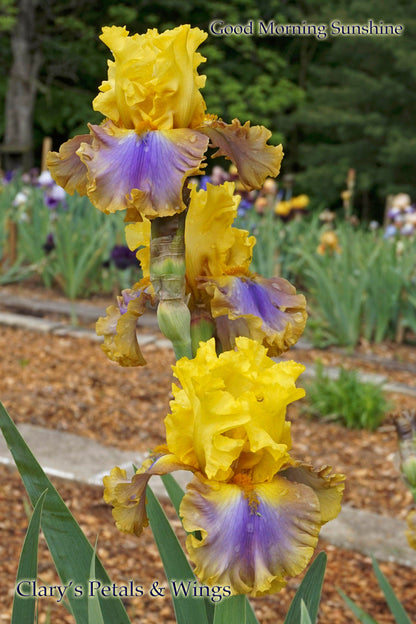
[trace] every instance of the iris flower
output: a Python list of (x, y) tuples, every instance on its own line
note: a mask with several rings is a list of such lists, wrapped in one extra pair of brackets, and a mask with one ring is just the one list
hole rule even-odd
[(206, 59), (196, 50), (208, 35), (197, 28), (183, 25), (159, 34), (156, 29), (150, 29), (144, 34), (130, 36), (124, 27), (104, 27), (100, 38), (112, 51), (115, 61), (108, 61), (108, 79), (101, 84), (99, 95), (93, 100), (93, 108), (106, 117), (100, 125), (89, 125), (90, 133), (74, 137), (62, 145), (58, 153), (53, 152), (48, 155), (48, 166), (55, 181), (71, 194), (87, 195), (93, 204), (105, 213), (126, 210), (126, 221), (138, 221), (174, 215), (186, 208), (181, 194), (187, 178), (203, 172), (205, 153), (209, 143), (218, 149), (215, 155), (225, 156), (236, 165), (243, 186), (248, 189), (259, 188), (266, 177), (278, 175), (283, 154), (281, 145), (274, 147), (266, 144), (272, 133), (262, 126), (252, 126), (247, 121), (243, 126), (237, 119), (228, 125), (216, 116), (206, 114), (204, 100), (199, 90), (205, 85), (205, 76), (198, 74), (197, 67)]
[(256, 595), (278, 591), (286, 584), (286, 577), (300, 573), (308, 563), (316, 546), (320, 527), (339, 513), (343, 486), (343, 475), (330, 475), (330, 468), (326, 467), (316, 471), (291, 457), (290, 423), (286, 419), (286, 406), (304, 395), (304, 390), (296, 388), (295, 381), (305, 367), (292, 361), (276, 363), (268, 357), (263, 346), (245, 337), (236, 338), (236, 349), (216, 355), (214, 339), (201, 344), (194, 359), (181, 358), (172, 369), (181, 386), (174, 385), (171, 412), (165, 420), (166, 446), (158, 448), (129, 481), (124, 470), (117, 467), (104, 480), (106, 502), (112, 504), (116, 524), (121, 531), (139, 535), (148, 522), (145, 505), (145, 489), (150, 477), (183, 468), (194, 473), (179, 510), (187, 535), (186, 546), (199, 580), (204, 584), (230, 586), (233, 593)]
[[(215, 331), (223, 349), (233, 349), (236, 335), (244, 335), (262, 343), (267, 347), (269, 356), (276, 356), (285, 351), (298, 340), (303, 331), (307, 319), (305, 298), (285, 279), (278, 277), (266, 279), (249, 270), (255, 238), (246, 231), (233, 227), (240, 198), (234, 194), (234, 183), (226, 182), (220, 186), (207, 184), (207, 189), (198, 191), (195, 185), (191, 187), (191, 197), (185, 224), (185, 252), (187, 293), (192, 314), (196, 316), (200, 313), (207, 315), (215, 325)], [(130, 249), (139, 249), (137, 256), (142, 268), (145, 280), (143, 284), (148, 289), (150, 252), (150, 220), (126, 225), (126, 239)], [(96, 331), (104, 337), (104, 347), (109, 358), (121, 362), (118, 352), (114, 359), (111, 355), (111, 349), (105, 346), (114, 341), (114, 333), (121, 329), (109, 319), (121, 318), (124, 313), (113, 306), (107, 310), (107, 317), (100, 319)], [(124, 321), (121, 328), (125, 335), (123, 342), (126, 346), (131, 343), (130, 352), (137, 343), (135, 324), (127, 325)], [(143, 357), (134, 361), (128, 358), (124, 362), (125, 366), (143, 364)], [(142, 285), (137, 284), (130, 293), (140, 297)], [(127, 326), (130, 330), (129, 337), (125, 333)]]
[(215, 320), (216, 332), (223, 349), (233, 349), (235, 337), (241, 335), (254, 339), (267, 346), (269, 356), (279, 355), (297, 342), (306, 324), (306, 304), (304, 296), (296, 293), (295, 288), (286, 280), (280, 277), (264, 278), (250, 270), (252, 250), (256, 242), (255, 236), (249, 236), (247, 231), (233, 227), (239, 204), (239, 197), (233, 194), (234, 186), (231, 182), (218, 187), (208, 185), (206, 193), (193, 187), (185, 228), (187, 279), (195, 306), (202, 304), (206, 306)]

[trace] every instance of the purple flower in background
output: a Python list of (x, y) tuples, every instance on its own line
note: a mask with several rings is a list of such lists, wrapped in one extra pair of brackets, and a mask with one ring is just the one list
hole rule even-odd
[(49, 171), (45, 170), (38, 176), (37, 181), (37, 185), (43, 188), (47, 188), (51, 187), (55, 184)]
[(406, 222), (401, 229), (400, 232), (402, 235), (409, 236), (413, 234), (415, 230), (415, 228), (413, 224), (409, 222)]
[(63, 208), (67, 208), (66, 199), (67, 195), (63, 188), (55, 184), (49, 171), (45, 170), (37, 177), (36, 184), (44, 190), (44, 203), (51, 211), (56, 210), (60, 206)]
[(53, 233), (49, 233), (43, 246), (44, 252), (48, 255), (55, 247), (55, 245)]
[(1, 178), (2, 176), (1, 183), (4, 184), (9, 184), (12, 180), (14, 176), (14, 172), (10, 170), (5, 172), (1, 171)]
[(242, 217), (243, 216), (251, 209), (253, 208), (253, 203), (248, 200), (249, 199), (242, 198), (238, 207), (237, 212), (238, 216)]
[(401, 212), (400, 208), (396, 207), (393, 207), (388, 210), (387, 215), (388, 218), (393, 220), (397, 218), (401, 213)]
[(393, 237), (397, 234), (397, 229), (395, 225), (391, 224), (385, 228), (384, 237), (385, 239)]
[(51, 187), (47, 188), (44, 194), (44, 201), (46, 206), (51, 210), (56, 210), (60, 206), (66, 209), (67, 207), (66, 201), (67, 193), (59, 186), (54, 183)]
[(36, 168), (32, 168), (27, 172), (23, 173), (21, 177), (23, 183), (28, 184), (32, 186), (38, 186), (39, 170)]
[(211, 181), (210, 176), (206, 175), (207, 176), (202, 176), (198, 181), (198, 185), (200, 189), (205, 190), (207, 189), (207, 184), (212, 182)]
[(130, 266), (138, 266), (138, 261), (136, 257), (136, 253), (130, 250), (127, 246), (121, 245), (117, 245), (113, 247), (110, 255), (110, 259), (118, 269), (123, 270), (127, 269)]

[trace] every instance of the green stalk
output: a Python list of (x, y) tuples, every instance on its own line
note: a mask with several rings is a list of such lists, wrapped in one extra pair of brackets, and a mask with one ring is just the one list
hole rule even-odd
[(185, 301), (185, 247), (184, 238), (186, 211), (169, 217), (162, 217), (154, 219), (151, 226), (150, 265), (150, 278), (156, 294), (159, 299), (157, 314), (159, 326), (162, 332), (172, 343), (177, 360), (183, 357), (192, 358), (192, 352), (190, 326), (191, 321), (189, 309)]

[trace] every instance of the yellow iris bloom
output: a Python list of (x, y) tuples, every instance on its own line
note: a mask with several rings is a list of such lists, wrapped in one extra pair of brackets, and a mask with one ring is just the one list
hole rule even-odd
[(205, 103), (199, 90), (204, 86), (206, 77), (197, 73), (197, 66), (206, 60), (196, 49), (206, 39), (207, 34), (197, 28), (192, 28), (187, 24), (159, 34), (156, 29), (151, 29), (142, 35), (137, 34), (130, 36), (126, 28), (116, 27), (104, 27), (100, 38), (112, 51), (115, 61), (108, 61), (108, 79), (99, 86), (100, 93), (93, 102), (93, 108), (118, 125), (131, 129), (142, 130), (146, 128), (164, 130), (176, 128), (195, 128), (203, 122), (205, 111)]
[[(267, 347), (269, 356), (276, 356), (285, 351), (298, 340), (304, 329), (307, 317), (305, 298), (286, 280), (280, 277), (264, 279), (249, 270), (255, 238), (246, 231), (233, 226), (240, 198), (234, 195), (234, 183), (227, 182), (220, 186), (208, 185), (206, 190), (197, 190), (196, 185), (191, 186), (190, 202), (185, 224), (185, 245), (186, 287), (189, 298), (188, 304), (194, 317), (203, 312), (203, 317), (211, 320), (223, 349), (233, 349), (235, 336), (242, 335), (252, 338)], [(125, 230), (127, 243), (131, 250), (137, 250), (137, 257), (140, 262), (145, 280), (150, 278), (150, 221), (146, 220), (127, 225)], [(99, 327), (100, 335), (106, 335), (107, 322), (101, 321)], [(137, 343), (135, 329), (132, 325), (131, 341)], [(124, 365), (136, 365), (126, 357)], [(106, 352), (112, 360), (111, 350), (107, 348)], [(113, 345), (113, 334), (109, 344)], [(117, 354), (117, 361), (122, 362)]]
[(139, 535), (146, 524), (145, 490), (150, 477), (184, 469), (195, 474), (181, 503), (180, 514), (188, 534), (186, 546), (199, 580), (204, 584), (230, 586), (232, 593), (246, 593), (254, 596), (279, 591), (286, 583), (286, 577), (300, 573), (308, 563), (316, 546), (321, 525), (338, 515), (344, 484), (342, 475), (331, 475), (328, 466), (316, 471), (290, 456), (290, 424), (286, 419), (287, 405), (304, 395), (304, 391), (296, 387), (295, 382), (304, 367), (294, 362), (275, 362), (266, 356), (266, 348), (243, 336), (236, 339), (236, 349), (216, 355), (214, 339), (201, 343), (195, 359), (179, 359), (173, 371), (182, 386), (173, 386), (174, 399), (170, 403), (171, 412), (165, 420), (167, 446), (158, 448), (129, 481), (124, 470), (115, 467), (105, 479), (105, 500), (113, 506), (113, 516), (120, 530)]
[(171, 413), (165, 420), (168, 449), (183, 462), (204, 474), (207, 478), (219, 481), (230, 480), (235, 474), (249, 470), (253, 482), (262, 482), (270, 479), (286, 464), (291, 463), (289, 451), (291, 445), (290, 424), (285, 419), (287, 405), (305, 395), (304, 390), (295, 387), (295, 380), (304, 369), (302, 365), (292, 362), (275, 363), (267, 355), (264, 347), (248, 338), (240, 337), (236, 339), (237, 351), (225, 351), (217, 358), (214, 339), (200, 345), (197, 357), (192, 360), (183, 358), (177, 362), (173, 370), (182, 387), (173, 386), (174, 399), (171, 403)]
[(106, 116), (100, 125), (89, 125), (90, 134), (77, 136), (63, 144), (58, 152), (49, 153), (47, 162), (52, 176), (69, 194), (77, 192), (88, 197), (95, 206), (107, 214), (126, 209), (126, 221), (137, 221), (175, 215), (186, 209), (182, 192), (188, 178), (203, 172), (206, 151), (209, 143), (217, 149), (216, 155), (222, 155), (235, 163), (243, 188), (260, 188), (266, 176), (278, 176), (283, 153), (282, 146), (266, 145), (272, 133), (262, 126), (250, 126), (249, 121), (242, 125), (236, 118), (229, 125), (216, 117), (205, 113), (205, 102), (199, 90), (205, 85), (205, 76), (197, 74), (198, 65), (206, 59), (196, 50), (208, 35), (197, 28), (184, 25), (161, 33), (152, 28), (142, 35), (130, 35), (125, 27), (104, 27), (101, 39), (112, 51), (115, 60), (108, 61), (108, 75), (99, 88), (100, 92), (93, 102), (93, 108)]

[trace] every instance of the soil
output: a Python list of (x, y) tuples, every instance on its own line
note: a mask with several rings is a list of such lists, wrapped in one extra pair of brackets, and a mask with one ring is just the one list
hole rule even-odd
[[(94, 545), (98, 534), (98, 554), (113, 582), (119, 585), (127, 585), (130, 580), (144, 588), (144, 596), (124, 600), (132, 624), (175, 624), (169, 592), (164, 598), (152, 598), (147, 594), (155, 580), (164, 588), (167, 584), (150, 528), (146, 528), (139, 538), (120, 533), (114, 526), (110, 508), (103, 503), (101, 488), (85, 486), (53, 479), (53, 483), (71, 510), (90, 542)], [(356, 620), (348, 609), (338, 593), (339, 588), (374, 617), (379, 624), (393, 624), (394, 620), (389, 612), (372, 570), (370, 559), (360, 553), (335, 547), (321, 540), (317, 550), (326, 552), (328, 559), (320, 609), (319, 624), (355, 624)], [(2, 563), (0, 569), (0, 622), (9, 622), (19, 554), (27, 528), (28, 520), (24, 503), (26, 496), (18, 474), (0, 465), (0, 473), (3, 484), (0, 497), (0, 555)], [(287, 586), (278, 594), (253, 599), (252, 603), (260, 624), (281, 624), (302, 578), (289, 579)], [(415, 570), (392, 563), (380, 563), (380, 568), (389, 580), (412, 621), (416, 621)], [(41, 598), (39, 602), (39, 624), (73, 624), (73, 618), (52, 598)], [(39, 554), (39, 584), (48, 585), (59, 583), (45, 541), (41, 536)], [(180, 538), (179, 522), (169, 504), (165, 504), (165, 509), (177, 528)]]
[[(3, 327), (0, 336), (0, 398), (17, 424), (24, 422), (78, 434), (121, 449), (145, 452), (164, 441), (163, 417), (168, 413), (171, 394), (173, 353), (150, 344), (142, 348), (148, 363), (144, 368), (124, 369), (108, 361), (98, 345), (86, 339), (65, 337)], [(344, 500), (354, 507), (404, 519), (411, 503), (411, 496), (402, 481), (397, 466), (397, 442), (392, 416), (403, 408), (416, 409), (416, 397), (395, 394), (389, 396), (394, 408), (375, 432), (349, 430), (336, 423), (327, 423), (307, 417), (299, 406), (290, 408), (289, 417), (292, 422), (293, 455), (315, 465), (330, 464), (337, 471), (348, 475)], [(113, 581), (122, 584), (132, 578), (147, 589), (155, 579), (167, 585), (150, 529), (146, 530), (139, 539), (121, 534), (114, 527), (110, 508), (102, 502), (102, 489), (54, 479), (54, 483), (93, 544), (99, 532), (98, 552)], [(357, 552), (340, 549), (321, 541), (319, 547), (328, 554), (328, 562), (320, 611), (320, 624), (352, 624), (356, 621), (337, 592), (338, 587), (382, 624), (394, 623), (376, 582), (369, 558)], [(16, 472), (0, 466), (2, 480), (0, 514), (0, 622), (9, 621), (19, 553), (27, 526), (24, 489)], [(416, 351), (412, 345), (384, 345), (370, 349), (367, 344), (350, 355), (334, 350), (292, 350), (289, 357), (304, 362), (313, 361), (319, 357), (325, 365), (337, 365), (381, 373), (391, 381), (413, 385)], [(145, 596), (127, 600), (126, 605), (133, 624), (149, 624), (163, 620), (168, 624), (175, 621), (169, 596), (158, 599), (149, 597)], [(260, 623), (281, 623), (302, 577), (289, 580), (287, 587), (278, 594), (255, 599), (253, 603)], [(412, 619), (416, 622), (415, 570), (389, 562), (380, 565)], [(39, 624), (46, 623), (49, 608), (52, 624), (73, 624), (73, 619), (51, 599), (41, 599)], [(49, 584), (56, 580), (46, 546), (42, 540), (39, 558), (41, 582)], [(174, 511), (166, 505), (169, 514), (174, 518)]]

